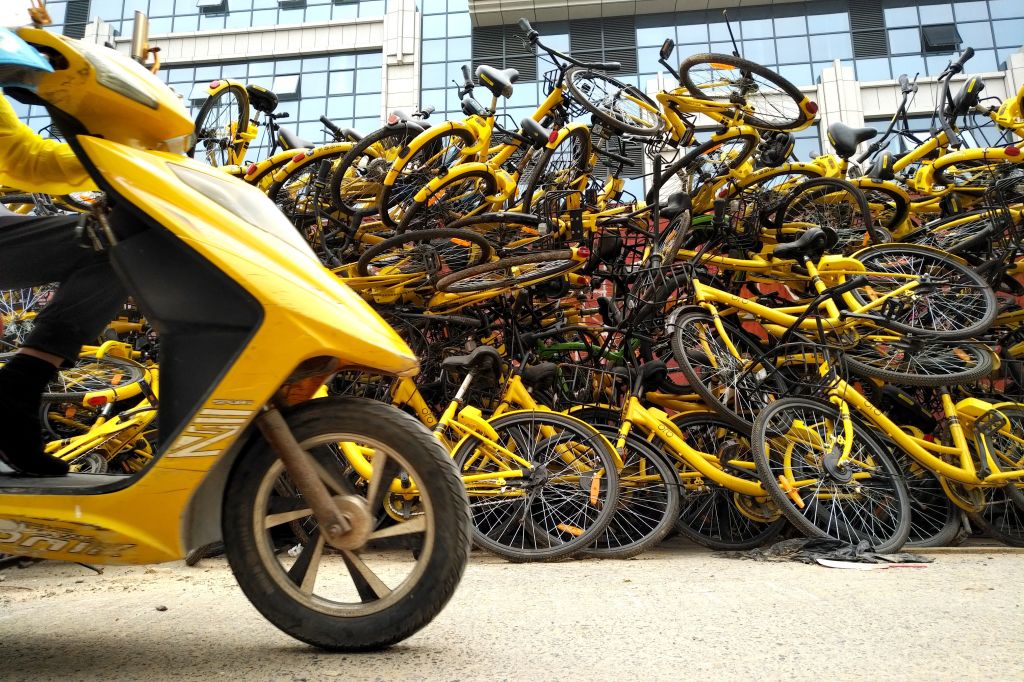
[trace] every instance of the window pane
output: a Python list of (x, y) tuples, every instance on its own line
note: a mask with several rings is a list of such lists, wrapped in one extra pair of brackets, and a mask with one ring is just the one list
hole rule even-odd
[(381, 101), (380, 95), (372, 94), (362, 94), (355, 97), (355, 117), (380, 117)]
[(461, 14), (452, 14), (448, 15), (448, 36), (466, 36), (471, 34), (471, 22), (468, 14), (459, 13)]
[(802, 36), (801, 37), (785, 38), (776, 39), (778, 58), (778, 63), (800, 62), (809, 61), (810, 58), (807, 38)]
[(319, 58), (306, 58), (302, 60), (302, 67), (304, 74), (313, 71), (326, 71), (328, 68), (328, 58), (324, 57)]
[(744, 40), (742, 43), (742, 52), (744, 57), (760, 64), (776, 64), (775, 56), (774, 41), (770, 39), (764, 40)]
[(421, 77), (421, 88), (424, 89), (444, 87), (448, 81), (446, 64), (426, 64), (422, 66)]
[(422, 35), (423, 39), (429, 39), (442, 38), (446, 36), (447, 26), (447, 19), (446, 15), (436, 15), (434, 16), (424, 16), (422, 22)]
[(916, 7), (900, 7), (896, 8), (888, 8), (884, 9), (885, 23), (886, 27), (914, 26), (919, 25)]
[(421, 51), (423, 62), (432, 62), (445, 61), (447, 40), (423, 40), (421, 44), (422, 46)]
[(812, 74), (811, 67), (805, 63), (796, 65), (780, 66), (777, 70), (785, 79), (798, 86), (814, 85), (816, 80)]
[(988, 14), (986, 2), (982, 1), (973, 1), (971, 2), (958, 2), (954, 3), (954, 9), (957, 20), (964, 21), (983, 19), (988, 19)]
[(865, 81), (886, 80), (891, 78), (888, 59), (883, 58), (877, 59), (862, 59), (856, 60), (856, 75), (858, 80)]
[(382, 70), (379, 68), (372, 68), (368, 69), (361, 69), (356, 72), (356, 92), (367, 93), (382, 91)]
[(989, 3), (990, 14), (993, 19), (1012, 17), (1024, 17), (1024, 4), (1017, 0), (990, 0)]
[(923, 58), (919, 56), (906, 56), (904, 57), (895, 57), (891, 58), (891, 63), (892, 73), (897, 76), (900, 74), (907, 74), (912, 81), (914, 76), (920, 74), (927, 74)]
[(990, 72), (999, 70), (995, 51), (990, 49), (988, 50), (977, 50), (969, 64), (972, 72)]
[(772, 19), (758, 19), (756, 20), (745, 20), (741, 22), (742, 34), (744, 39), (761, 38), (771, 37), (773, 34)]
[(923, 5), (918, 9), (922, 24), (948, 23), (953, 21), (953, 14), (951, 5), (947, 4), (935, 4), (931, 5)]
[(463, 61), (467, 62), (471, 60), (471, 42), (470, 38), (456, 38), (447, 40), (448, 46), (448, 59), (451, 61)]
[(835, 13), (815, 15), (808, 16), (809, 33), (820, 33), (836, 31), (849, 31), (849, 20), (848, 13)]
[(338, 72), (331, 72), (329, 80), (329, 94), (347, 95), (354, 92), (354, 82), (355, 76), (353, 71), (342, 71)]
[(806, 26), (806, 22), (805, 17), (800, 17), (778, 18), (774, 19), (775, 31), (775, 36), (780, 36), (803, 35), (807, 33)]
[(853, 57), (849, 34), (831, 34), (829, 35), (813, 35), (809, 37), (812, 58), (815, 60), (833, 59), (838, 58), (843, 59)]
[(992, 23), (996, 44), (998, 47), (1020, 47), (1022, 42), (1022, 36), (1024, 36), (1024, 19), (1015, 19), (1011, 20), (1003, 20)]
[(665, 38), (670, 36), (672, 31), (672, 27), (656, 27), (652, 28), (639, 28), (636, 30), (638, 46), (656, 46), (661, 45)]
[(328, 90), (328, 74), (324, 72), (318, 73), (305, 73), (303, 76), (303, 90), (306, 96), (322, 96), (327, 94)]
[(920, 32), (918, 28), (888, 30), (890, 51), (891, 54), (914, 53), (921, 53)]
[(378, 67), (382, 66), (382, 54), (379, 52), (374, 52), (370, 53), (362, 53), (358, 55), (357, 64), (359, 68), (370, 67)]
[[(985, 48), (994, 46), (994, 44), (989, 22), (975, 22), (971, 23), (963, 23), (957, 24), (957, 28), (962, 40), (962, 47)], [(1024, 35), (1019, 38), (1024, 42)]]
[(682, 43), (693, 43), (706, 42), (708, 38), (707, 25), (680, 25), (677, 29), (677, 42)]

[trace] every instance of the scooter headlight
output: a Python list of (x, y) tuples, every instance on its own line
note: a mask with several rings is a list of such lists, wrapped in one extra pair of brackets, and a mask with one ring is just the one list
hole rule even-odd
[[(157, 98), (146, 92), (137, 84), (132, 82), (131, 73), (124, 71), (126, 67), (133, 70), (138, 69), (145, 71), (140, 65), (130, 59), (121, 57), (117, 52), (104, 48), (95, 48), (81, 41), (77, 46), (96, 71), (96, 81), (101, 85), (137, 103), (155, 110), (159, 107)], [(120, 63), (112, 63), (115, 58)]]

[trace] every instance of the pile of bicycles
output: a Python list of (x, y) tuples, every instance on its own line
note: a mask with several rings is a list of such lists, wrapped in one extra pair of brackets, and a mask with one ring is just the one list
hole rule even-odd
[[(954, 544), (972, 530), (1024, 546), (1024, 289), (1020, 277), (1024, 203), (1023, 92), (1003, 103), (983, 102), (978, 79), (968, 78), (955, 95), (951, 85), (973, 53), (969, 48), (939, 76), (933, 128), (923, 139), (910, 132), (906, 115), (917, 81), (901, 77), (902, 104), (885, 132), (858, 157), (858, 149), (878, 132), (834, 123), (827, 132), (835, 153), (794, 161), (794, 133), (814, 123), (816, 107), (801, 90), (770, 70), (735, 55), (701, 54), (671, 66), (672, 41), (663, 44), (660, 63), (679, 83), (652, 96), (607, 74), (618, 65), (584, 62), (549, 47), (524, 19), (523, 38), (550, 65), (544, 102), (518, 124), (502, 124), (502, 102), (514, 98), (518, 73), (483, 65), (463, 71), (459, 94), (465, 119), (431, 124), (431, 110), (392, 114), (381, 129), (362, 135), (322, 119), (334, 142), (314, 146), (281, 128), (273, 92), (229, 81), (215, 82), (198, 117), (195, 156), (266, 191), (327, 266), (374, 306), (421, 358), (420, 375), (392, 379), (349, 370), (334, 377), (327, 391), (388, 402), (421, 419), (451, 451), (471, 500), (476, 545), (513, 561), (635, 556), (674, 532), (713, 549), (755, 548), (786, 532), (872, 544), (880, 550)], [(85, 471), (136, 471), (152, 457), (158, 371), (152, 350), (157, 338), (134, 316), (75, 369), (95, 387), (52, 392), (45, 409), (52, 451)], [(372, 466), (373, 452), (341, 442), (336, 449), (352, 482), (380, 502), (379, 526), (420, 523), (417, 483)], [(46, 289), (4, 295), (6, 334), (25, 333)], [(626, 170), (637, 166), (636, 148), (642, 149), (650, 188), (642, 199), (626, 193)], [(248, 163), (245, 154), (262, 126), (272, 139), (267, 159)], [(967, 147), (964, 134), (984, 124), (1002, 136), (986, 147)], [(910, 149), (898, 156), (885, 149), (895, 135)], [(300, 543), (312, 530), (295, 523), (293, 538)]]

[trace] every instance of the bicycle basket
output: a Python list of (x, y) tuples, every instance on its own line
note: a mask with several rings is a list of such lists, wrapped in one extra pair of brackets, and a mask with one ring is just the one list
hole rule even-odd
[[(564, 91), (564, 95), (562, 105), (565, 110), (568, 119), (573, 119), (581, 117), (589, 111), (583, 106), (569, 95), (568, 91)], [(545, 96), (550, 95), (555, 89), (559, 88), (559, 82), (562, 72), (560, 69), (554, 69), (544, 73), (543, 77), (544, 83), (544, 90)]]
[(617, 370), (584, 365), (561, 363), (555, 379), (553, 397), (555, 409), (565, 409), (573, 406), (610, 405), (614, 407), (621, 406), (629, 391), (629, 383), (628, 374), (624, 367)]
[(381, 402), (390, 403), (392, 387), (395, 381), (395, 377), (354, 371), (346, 371), (337, 374), (331, 383), (331, 394), (366, 398)]

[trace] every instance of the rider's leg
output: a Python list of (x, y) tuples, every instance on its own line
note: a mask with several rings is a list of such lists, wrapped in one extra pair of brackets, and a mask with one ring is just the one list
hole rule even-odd
[(53, 298), (35, 320), (33, 328), (17, 356), (0, 369), (0, 458), (20, 473), (38, 475), (58, 475), (68, 472), (66, 463), (44, 454), (40, 420), (41, 395), (61, 364), (69, 365), (75, 361), (83, 344), (95, 339), (122, 306), (127, 295), (105, 255), (83, 246), (75, 233), (77, 217), (60, 216), (50, 217), (0, 216), (0, 290), (24, 288), (55, 282), (62, 282)]

